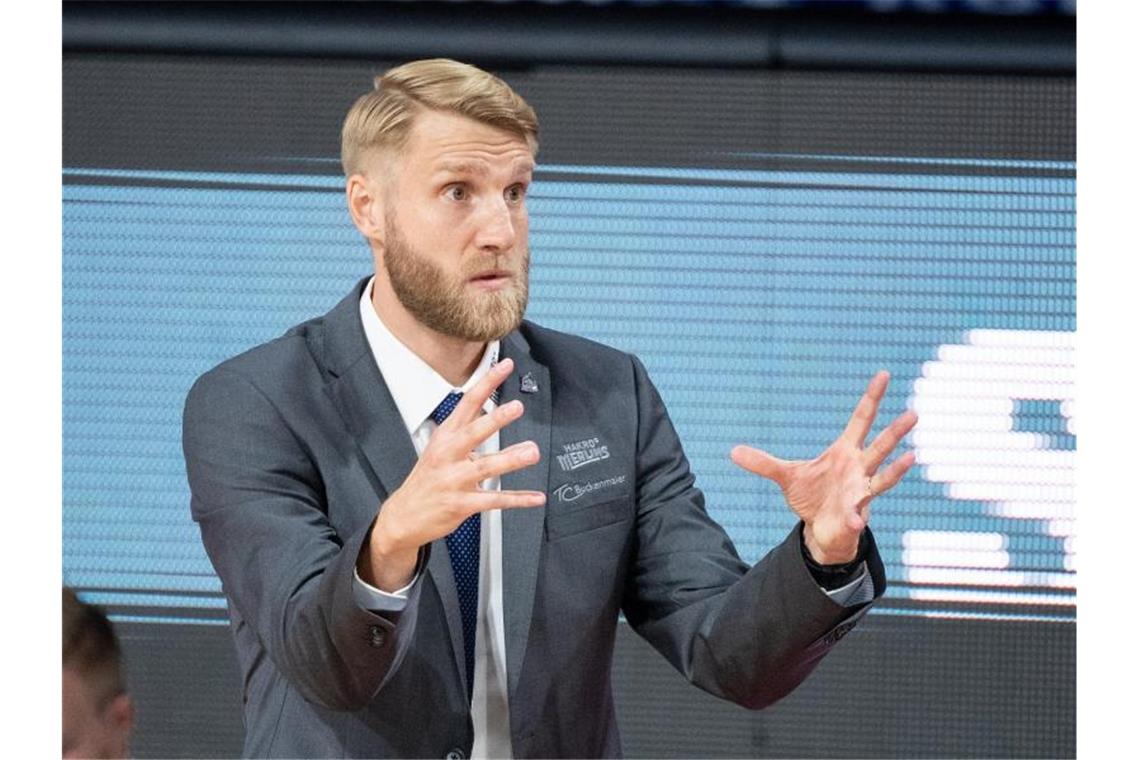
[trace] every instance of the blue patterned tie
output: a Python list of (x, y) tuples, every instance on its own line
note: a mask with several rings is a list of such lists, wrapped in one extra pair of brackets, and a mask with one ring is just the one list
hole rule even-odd
[[(452, 533), (445, 538), (453, 570), (457, 590), (464, 637), (468, 696), (470, 701), (473, 687), (474, 656), (478, 599), (480, 555), (480, 513), (468, 518)], [(454, 391), (449, 393), (429, 417), (439, 426), (451, 414), (462, 397), (463, 393)]]

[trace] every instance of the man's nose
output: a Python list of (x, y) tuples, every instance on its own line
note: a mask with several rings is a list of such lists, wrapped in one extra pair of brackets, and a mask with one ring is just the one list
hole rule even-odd
[(480, 219), (476, 243), (480, 249), (509, 250), (515, 245), (517, 235), (516, 222), (514, 212), (503, 199), (489, 201)]

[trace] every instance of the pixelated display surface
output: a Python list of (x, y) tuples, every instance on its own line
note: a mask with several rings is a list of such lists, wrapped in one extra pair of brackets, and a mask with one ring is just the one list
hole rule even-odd
[[(634, 352), (643, 359), (669, 408), (713, 515), (728, 529), (745, 559), (755, 561), (794, 524), (775, 487), (735, 468), (726, 456), (735, 443), (748, 442), (785, 457), (813, 457), (839, 433), (869, 377), (881, 367), (894, 374), (879, 426), (909, 406), (922, 420), (909, 439), (919, 463), (901, 485), (875, 503), (873, 523), (891, 586), (876, 613), (1071, 620), (1075, 613), (1074, 449), (1075, 165), (1067, 161), (874, 157), (797, 154), (795, 171), (541, 163), (530, 194), (532, 267), (531, 320)], [(180, 445), (181, 403), (193, 380), (212, 365), (329, 309), (370, 268), (370, 255), (345, 212), (339, 175), (120, 169), (83, 166), (64, 171), (64, 572), (91, 600), (131, 611), (122, 618), (221, 621), (225, 602), (191, 519)]]

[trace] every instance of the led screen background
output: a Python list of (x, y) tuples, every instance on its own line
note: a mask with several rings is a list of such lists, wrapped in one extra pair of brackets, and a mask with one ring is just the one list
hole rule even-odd
[[(793, 525), (775, 489), (730, 465), (726, 452), (745, 441), (789, 457), (812, 457), (842, 428), (866, 380), (880, 366), (891, 370), (895, 380), (880, 415), (884, 421), (909, 405), (922, 415), (912, 439), (920, 465), (893, 494), (876, 502), (875, 527), (892, 585), (881, 611), (1072, 617), (1075, 558), (1073, 499), (1074, 163), (1062, 158), (991, 158), (994, 148), (980, 141), (973, 157), (935, 145), (924, 156), (795, 151), (795, 130), (759, 134), (746, 115), (748, 82), (736, 81), (737, 101), (711, 96), (721, 144), (701, 145), (693, 78), (670, 86), (676, 114), (654, 135), (631, 129), (599, 151), (616, 157), (625, 142), (691, 140), (673, 164), (565, 162), (542, 159), (531, 194), (533, 273), (532, 320), (634, 352), (643, 358), (668, 404), (715, 517), (728, 529), (746, 560), (755, 561)], [(179, 442), (181, 402), (193, 378), (218, 362), (331, 307), (370, 266), (369, 252), (346, 216), (335, 154), (239, 156), (244, 170), (188, 169), (163, 124), (156, 124), (172, 167), (66, 166), (64, 187), (65, 569), (69, 581), (106, 605), (188, 616), (225, 606), (191, 520)], [(278, 129), (266, 148), (289, 140), (288, 122), (259, 123), (250, 111), (226, 131)], [(796, 102), (796, 77), (753, 75), (754, 84)], [(538, 109), (556, 133), (559, 118), (589, 122), (587, 106)], [(934, 77), (910, 85), (927, 100), (959, 83)], [(1063, 105), (1069, 86), (1040, 80), (1033, 87)], [(625, 78), (605, 95), (633, 95)], [(345, 72), (340, 83), (368, 82), (363, 73)], [(560, 91), (575, 94), (563, 72)]]
[[(668, 404), (710, 508), (750, 562), (781, 539), (793, 523), (775, 488), (733, 468), (726, 452), (746, 441), (787, 457), (813, 456), (841, 430), (866, 381), (881, 366), (894, 374), (881, 422), (912, 406), (924, 421), (909, 441), (920, 463), (895, 491), (876, 502), (873, 523), (891, 587), (872, 615), (1017, 621), (1023, 637), (1074, 621), (1075, 550), (1072, 486), (1077, 411), (1073, 395), (1075, 123), (1073, 77), (608, 68), (539, 66), (500, 73), (537, 107), (544, 141), (530, 201), (533, 255), (530, 319), (639, 354)], [(89, 55), (64, 56), (64, 578), (123, 622), (225, 623), (224, 599), (192, 523), (180, 447), (180, 407), (191, 382), (209, 367), (333, 306), (370, 267), (369, 253), (345, 213), (336, 153), (343, 111), (386, 63)]]

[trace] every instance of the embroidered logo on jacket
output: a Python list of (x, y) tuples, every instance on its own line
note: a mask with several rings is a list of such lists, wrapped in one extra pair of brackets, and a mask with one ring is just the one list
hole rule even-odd
[(569, 472), (592, 463), (602, 461), (610, 457), (607, 445), (600, 445), (599, 438), (596, 437), (563, 445), (564, 453), (555, 456), (563, 472)]
[(554, 492), (560, 502), (572, 502), (587, 494), (621, 484), (626, 481), (626, 475), (621, 475), (593, 482), (581, 484), (577, 483), (569, 483), (559, 486)]

